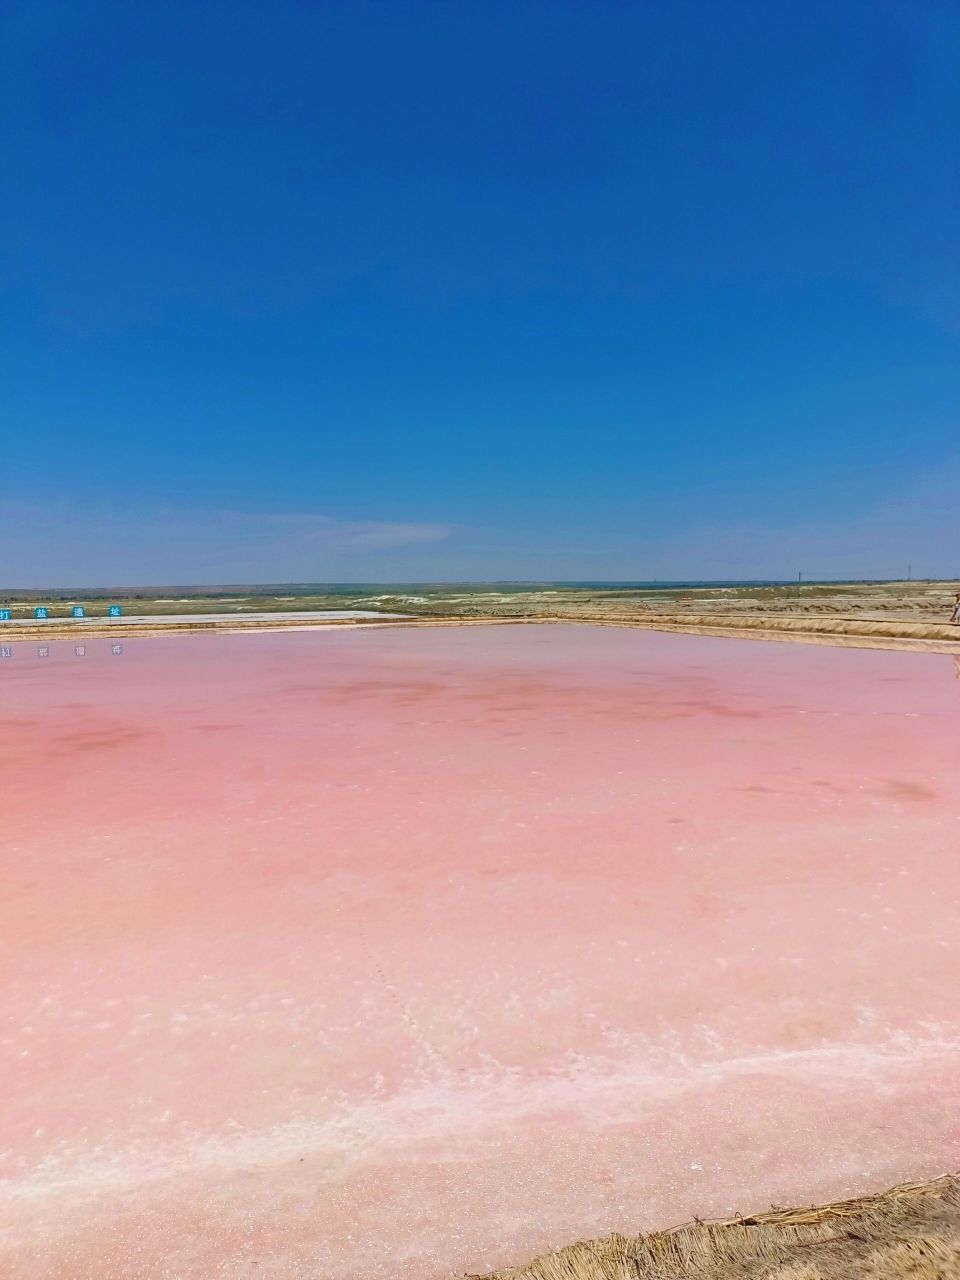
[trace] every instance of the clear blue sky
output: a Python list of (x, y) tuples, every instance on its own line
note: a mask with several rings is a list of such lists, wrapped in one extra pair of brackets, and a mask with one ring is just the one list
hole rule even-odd
[(960, 9), (950, 0), (543, 2), (126, 2), (7, 0), (2, 9), (2, 81), (0, 582), (6, 585), (263, 580), (730, 577), (960, 572)]

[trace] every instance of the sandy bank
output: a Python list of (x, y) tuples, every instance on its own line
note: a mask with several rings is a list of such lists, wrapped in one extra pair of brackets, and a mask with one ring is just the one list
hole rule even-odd
[(834, 645), (841, 647), (906, 650), (960, 655), (960, 628), (944, 623), (895, 617), (876, 619), (825, 616), (800, 613), (786, 615), (759, 610), (726, 614), (688, 612), (537, 614), (522, 616), (406, 616), (394, 615), (338, 616), (298, 614), (290, 617), (215, 615), (175, 620), (145, 617), (107, 621), (99, 619), (53, 619), (45, 621), (16, 621), (4, 625), (0, 638), (7, 643), (103, 638), (127, 639), (179, 635), (318, 630), (339, 628), (428, 627), (565, 623), (637, 628), (669, 632)]

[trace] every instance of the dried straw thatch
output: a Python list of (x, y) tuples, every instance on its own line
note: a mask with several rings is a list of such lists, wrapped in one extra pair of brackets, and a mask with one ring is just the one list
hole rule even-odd
[(931, 1182), (902, 1185), (875, 1196), (804, 1209), (779, 1209), (749, 1217), (694, 1223), (640, 1237), (613, 1236), (582, 1242), (542, 1257), (525, 1266), (496, 1272), (488, 1280), (722, 1280), (960, 1280), (960, 1177), (944, 1177)]

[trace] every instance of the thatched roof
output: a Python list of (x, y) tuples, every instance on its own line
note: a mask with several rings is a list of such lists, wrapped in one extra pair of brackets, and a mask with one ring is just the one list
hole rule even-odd
[(929, 1182), (902, 1185), (875, 1196), (809, 1208), (772, 1210), (755, 1216), (688, 1224), (665, 1231), (632, 1237), (616, 1235), (578, 1243), (542, 1257), (525, 1266), (498, 1271), (482, 1280), (722, 1280), (955, 1280), (960, 1280), (960, 1177), (948, 1176)]

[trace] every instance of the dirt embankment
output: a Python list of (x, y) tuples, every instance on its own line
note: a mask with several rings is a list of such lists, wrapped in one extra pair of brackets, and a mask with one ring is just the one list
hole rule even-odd
[[(292, 597), (267, 596), (189, 601), (205, 609), (203, 617), (192, 617), (183, 599), (138, 600), (136, 607), (145, 611), (139, 617), (75, 619), (59, 615), (35, 622), (29, 601), (17, 601), (13, 619), (0, 626), (0, 640), (13, 642), (112, 637), (118, 639), (146, 636), (360, 626), (403, 626), (565, 622), (638, 627), (678, 632), (860, 647), (910, 649), (960, 654), (960, 627), (950, 624), (956, 583), (821, 584), (763, 587), (702, 587), (686, 589), (618, 588), (445, 589), (342, 599), (328, 596), (297, 598), (296, 603), (316, 610), (315, 617), (305, 617), (302, 609), (285, 617)], [(336, 604), (357, 608), (372, 606), (382, 617), (332, 618), (327, 612)], [(105, 606), (95, 602), (93, 608), (105, 614)], [(70, 602), (60, 601), (57, 607), (65, 610)]]

